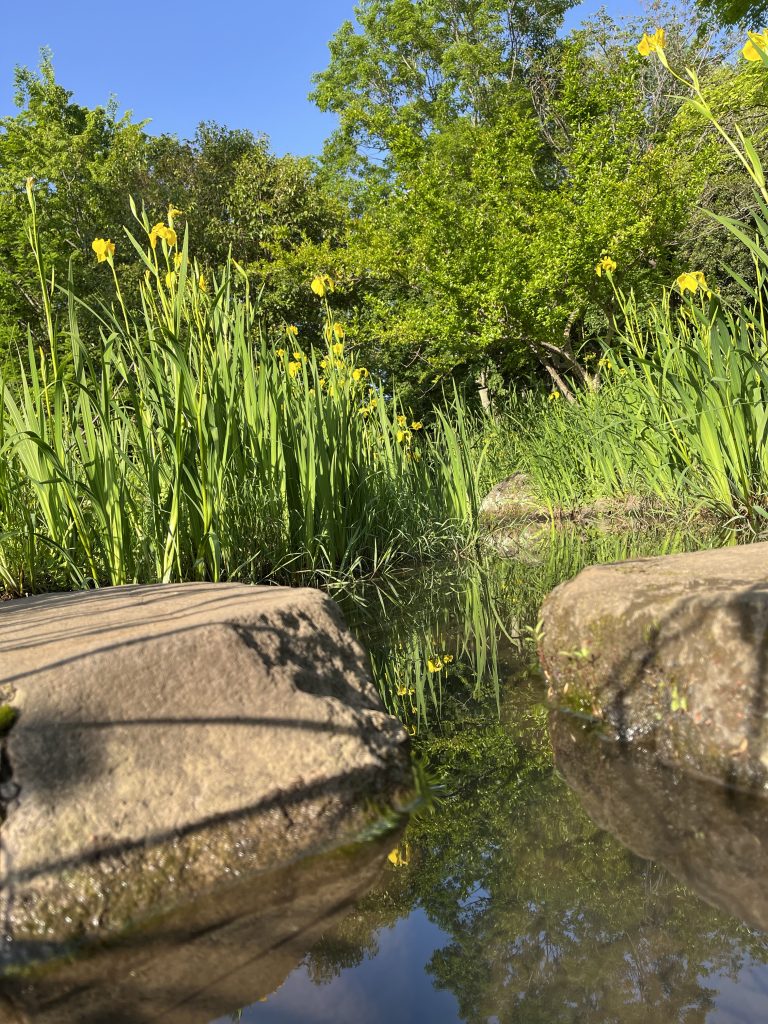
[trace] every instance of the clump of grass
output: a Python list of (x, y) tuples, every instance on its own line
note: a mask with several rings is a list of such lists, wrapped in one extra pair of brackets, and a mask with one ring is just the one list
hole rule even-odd
[[(34, 198), (30, 187), (30, 242), (37, 259), (48, 330), (45, 347), (29, 344), (19, 379), (2, 382), (0, 485), (0, 578), (9, 591), (192, 579), (255, 579), (320, 581), (382, 571), (383, 567), (426, 559), (461, 541), (473, 529), (478, 499), (476, 462), (467, 457), (466, 429), (457, 397), (454, 420), (441, 414), (429, 429), (406, 417), (395, 394), (387, 394), (354, 359), (329, 303), (330, 278), (319, 274), (312, 286), (326, 310), (322, 339), (304, 339), (292, 324), (277, 343), (264, 338), (245, 272), (232, 260), (215, 273), (203, 273), (174, 229), (174, 211), (153, 228), (141, 217), (145, 242), (126, 234), (145, 270), (139, 310), (126, 308), (113, 261), (113, 242), (97, 238), (93, 252), (115, 280), (113, 307), (90, 308), (80, 301), (69, 281), (67, 322), (58, 325), (53, 315), (52, 290), (40, 254)], [(99, 328), (95, 344), (82, 336), (80, 324), (82, 310)]]

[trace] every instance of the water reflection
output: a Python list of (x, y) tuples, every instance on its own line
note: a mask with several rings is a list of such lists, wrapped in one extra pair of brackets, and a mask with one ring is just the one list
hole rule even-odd
[(557, 766), (591, 818), (633, 851), (662, 865), (708, 902), (763, 931), (768, 931), (768, 801), (765, 797), (717, 785), (660, 763), (651, 751), (629, 751), (624, 745), (607, 740), (598, 730), (564, 713), (551, 713), (550, 732)]
[(204, 1024), (213, 1016), (262, 998), (276, 989), (300, 962), (307, 949), (352, 908), (378, 876), (392, 842), (390, 837), (241, 879), (153, 919), (134, 932), (74, 960), (69, 949), (42, 966), (7, 974), (0, 982), (0, 1021), (16, 1024)]
[[(768, 1019), (768, 940), (759, 932), (712, 905), (712, 883), (705, 902), (681, 882), (695, 883), (692, 874), (668, 872), (647, 845), (630, 850), (590, 817), (554, 762), (541, 680), (527, 644), (544, 592), (588, 563), (696, 546), (695, 541), (616, 538), (562, 540), (552, 540), (559, 545), (541, 564), (500, 563), (483, 594), (496, 604), (479, 612), (461, 604), (460, 587), (435, 595), (429, 587), (420, 592), (401, 622), (394, 618), (385, 631), (361, 624), (383, 652), (400, 650), (405, 672), (412, 672), (434, 646), (457, 634), (455, 670), (441, 674), (437, 713), (419, 723), (418, 748), (448, 792), (435, 813), (414, 818), (380, 883), (307, 954), (300, 969), (260, 1005), (244, 1008), (241, 1020), (261, 1024), (418, 1022), (488, 1024), (723, 1024)], [(464, 641), (460, 616), (488, 624), (494, 615), (512, 639), (487, 647), (484, 678), (474, 643)], [(738, 910), (757, 902), (754, 886), (744, 888)], [(713, 853), (711, 864), (730, 855), (727, 843)], [(644, 834), (644, 818), (635, 812), (635, 836)], [(587, 785), (593, 770), (585, 762), (581, 778)], [(601, 805), (604, 791), (597, 789), (594, 803)]]
[[(543, 691), (529, 641), (545, 591), (587, 563), (680, 549), (697, 542), (689, 538), (587, 538), (559, 533), (537, 563), (499, 562), (419, 575), (389, 589), (347, 598), (347, 612), (372, 650), (374, 668), (389, 704), (405, 716), (428, 770), (444, 787), (436, 808), (413, 819), (393, 852), (393, 838), (321, 862), (294, 866), (273, 878), (263, 877), (183, 913), (65, 970), (8, 983), (0, 999), (0, 1020), (64, 1024), (219, 1021), (261, 1024), (411, 1024), (732, 1024), (768, 1018), (768, 941), (754, 926), (768, 927), (768, 902), (760, 890), (765, 829), (745, 822), (743, 803), (716, 809), (695, 799), (675, 778), (661, 796), (657, 777), (617, 772), (615, 762), (576, 750), (576, 732), (552, 730), (559, 761), (554, 762)], [(712, 818), (735, 826), (722, 840)], [(443, 663), (436, 673), (428, 667), (437, 654)], [(711, 904), (737, 912), (748, 926)], [(670, 832), (669, 812), (680, 811)]]

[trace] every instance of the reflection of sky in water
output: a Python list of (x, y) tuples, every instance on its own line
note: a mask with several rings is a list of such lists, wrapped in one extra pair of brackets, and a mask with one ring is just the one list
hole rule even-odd
[(702, 986), (717, 990), (716, 1007), (706, 1016), (706, 1024), (761, 1024), (768, 1021), (768, 967), (750, 959), (739, 971), (736, 980), (717, 973), (701, 980)]
[[(305, 968), (300, 967), (291, 974), (279, 990), (262, 1003), (258, 1003), (245, 1010), (241, 1019), (244, 1024), (286, 1024), (291, 1021), (306, 1024), (399, 1024), (451, 1024), (459, 1021), (456, 1001), (452, 994), (435, 990), (424, 966), (433, 950), (448, 941), (448, 936), (429, 921), (422, 910), (418, 909), (392, 927), (378, 932), (379, 953), (372, 959), (367, 958), (358, 967), (344, 970), (328, 984), (317, 985), (311, 981)], [(232, 1018), (224, 1017), (219, 1024), (227, 1024)]]
[[(431, 954), (449, 940), (449, 936), (429, 921), (420, 908), (392, 927), (377, 932), (379, 952), (355, 968), (345, 969), (329, 983), (318, 985), (311, 980), (305, 967), (301, 966), (292, 972), (281, 987), (266, 1000), (246, 1008), (241, 1017), (242, 1024), (392, 1024), (460, 1024), (457, 1003), (452, 994), (435, 989), (425, 967)], [(761, 1024), (768, 1021), (768, 966), (749, 958), (734, 979), (719, 971), (699, 978), (701, 986), (713, 992), (715, 1006), (706, 1013), (705, 1024)], [(676, 1021), (649, 1020), (649, 1024), (689, 1024), (684, 1018)], [(219, 1018), (214, 1024), (231, 1024), (231, 1016)], [(487, 1018), (487, 1024), (499, 1024), (501, 1018), (494, 1016)], [(515, 1018), (515, 1024), (527, 1024), (524, 1020)], [(692, 1021), (699, 1021), (694, 1010)]]

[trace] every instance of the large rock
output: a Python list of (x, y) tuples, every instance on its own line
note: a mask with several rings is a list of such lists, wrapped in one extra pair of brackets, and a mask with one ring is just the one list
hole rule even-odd
[(550, 522), (551, 516), (541, 501), (533, 492), (528, 474), (521, 472), (516, 472), (495, 485), (483, 499), (479, 508), (479, 517), (489, 526), (508, 524), (518, 522)]
[(539, 652), (548, 682), (551, 700), (597, 717), (621, 740), (640, 742), (655, 748), (662, 760), (725, 783), (756, 787), (765, 787), (768, 771), (768, 543), (593, 566), (553, 591), (542, 607)]
[(0, 906), (7, 938), (0, 957), (41, 956), (73, 940), (118, 934), (164, 908), (195, 899), (225, 881), (281, 865), (349, 838), (371, 819), (373, 800), (383, 804), (404, 791), (410, 776), (406, 737), (400, 725), (384, 712), (370, 678), (363, 651), (348, 632), (334, 603), (317, 591), (224, 584), (191, 584), (119, 588), (69, 595), (49, 595), (8, 603), (0, 609), (0, 687), (19, 715), (3, 744), (1, 792), (6, 818), (0, 831)]

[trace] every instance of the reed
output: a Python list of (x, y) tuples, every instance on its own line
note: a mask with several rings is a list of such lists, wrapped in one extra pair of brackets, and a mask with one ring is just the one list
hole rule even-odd
[[(145, 239), (126, 234), (145, 270), (137, 309), (126, 307), (109, 240), (96, 239), (93, 251), (114, 279), (115, 299), (111, 307), (88, 308), (66, 284), (67, 314), (60, 324), (54, 315), (56, 288), (41, 259), (34, 198), (30, 187), (30, 243), (37, 259), (49, 334), (41, 346), (30, 341), (18, 374), (2, 382), (0, 485), (0, 577), (9, 591), (194, 579), (232, 579), (319, 582), (381, 572), (385, 567), (432, 558), (472, 534), (478, 501), (477, 462), (467, 456), (468, 426), (456, 395), (453, 418), (440, 413), (429, 428), (405, 416), (396, 394), (386, 393), (356, 361), (329, 301), (334, 282), (320, 274), (312, 284), (325, 311), (323, 338), (304, 338), (292, 324), (277, 341), (264, 337), (245, 273), (232, 259), (214, 274), (205, 274), (175, 233), (172, 209), (165, 223), (153, 225), (137, 215)], [(86, 340), (81, 324), (84, 318), (99, 329)]]

